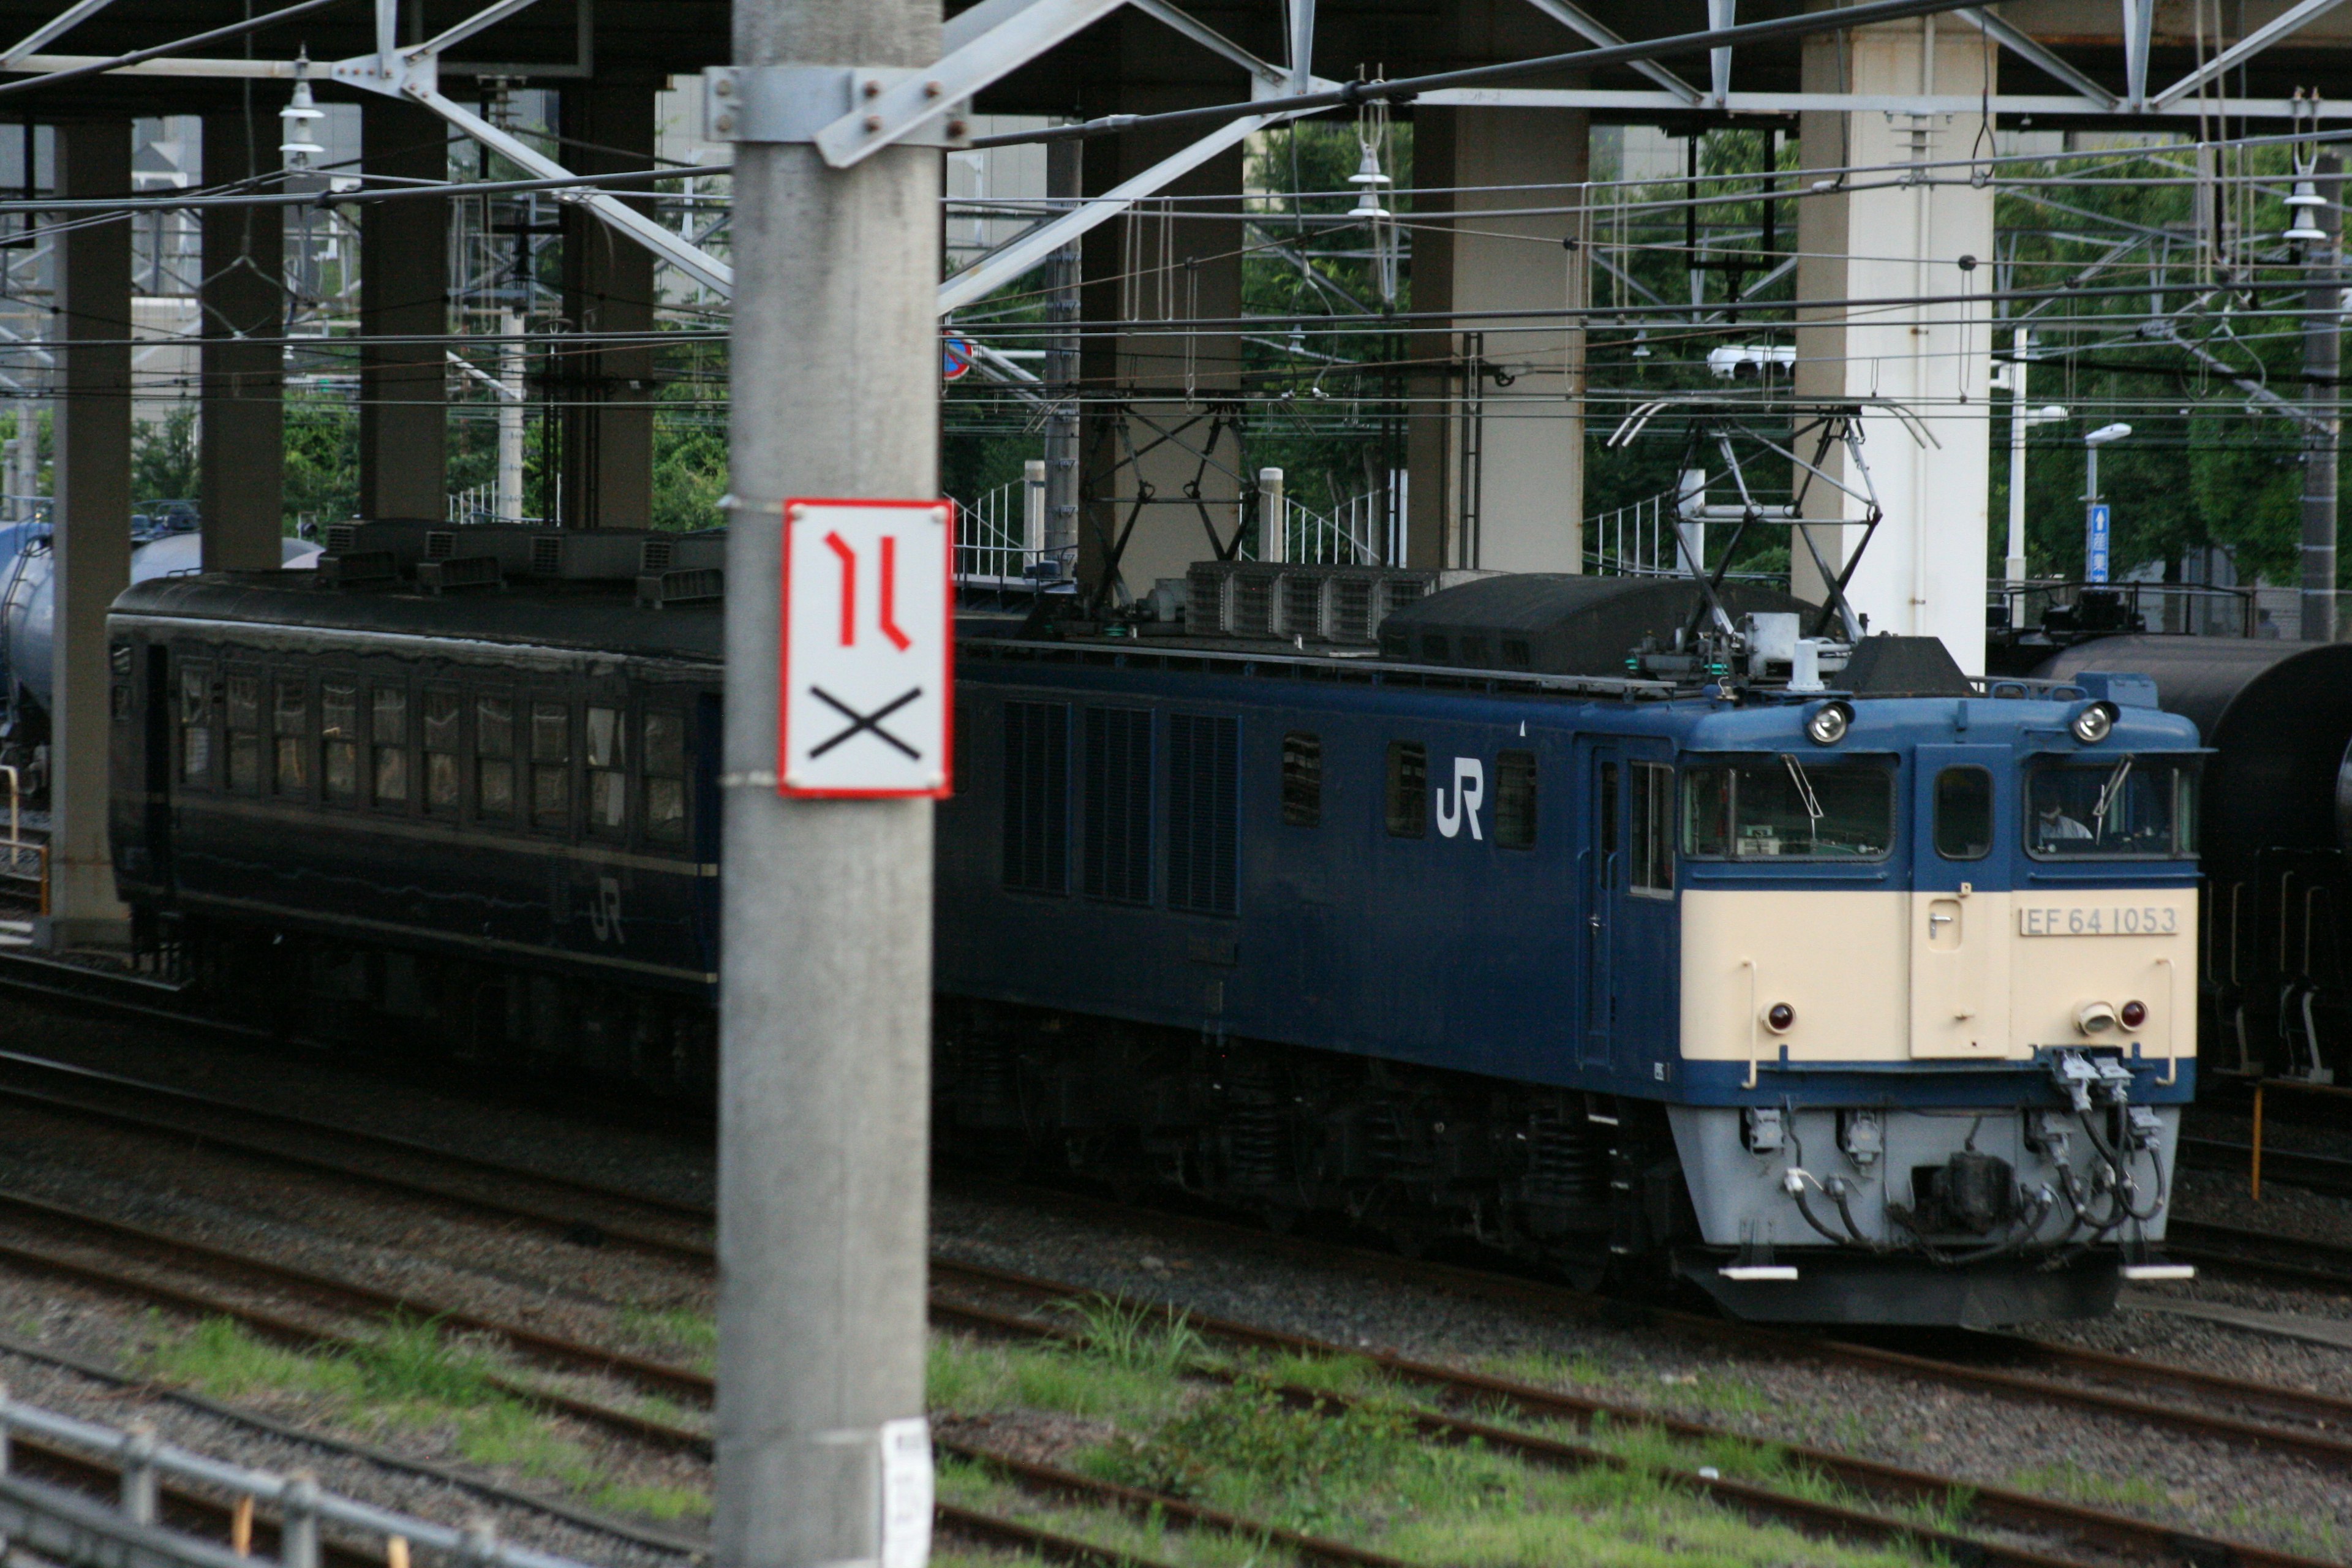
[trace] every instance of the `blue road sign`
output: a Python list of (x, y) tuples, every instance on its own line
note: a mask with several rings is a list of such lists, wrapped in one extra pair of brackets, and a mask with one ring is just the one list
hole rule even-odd
[(2085, 580), (2094, 583), (2104, 583), (2109, 581), (2111, 510), (2107, 503), (2095, 502), (2087, 507)]

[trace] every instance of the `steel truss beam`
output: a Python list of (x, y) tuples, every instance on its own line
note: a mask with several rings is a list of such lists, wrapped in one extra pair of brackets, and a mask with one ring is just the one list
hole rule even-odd
[(2115, 110), (2121, 101), (2118, 96), (2032, 38), (1986, 10), (1968, 8), (1956, 13), (2031, 65), (2076, 90), (2103, 112)]

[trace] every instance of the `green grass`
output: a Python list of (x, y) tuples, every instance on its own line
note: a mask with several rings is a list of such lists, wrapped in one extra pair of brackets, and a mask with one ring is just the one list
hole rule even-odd
[[(1184, 1372), (1202, 1365), (1205, 1352), (1137, 1346), (1129, 1324), (1114, 1324), (1074, 1347), (989, 1344), (942, 1336), (931, 1345), (929, 1394), (935, 1411), (971, 1415), (1033, 1412), (1087, 1416), (1110, 1426), (1108, 1436), (1066, 1454), (1060, 1463), (1091, 1475), (1174, 1495), (1286, 1528), (1339, 1538), (1416, 1561), (1486, 1568), (1519, 1564), (1589, 1563), (1633, 1568), (1771, 1568), (1792, 1563), (1831, 1568), (1884, 1568), (1923, 1562), (1916, 1553), (1822, 1543), (1716, 1507), (1665, 1472), (1711, 1466), (1725, 1476), (1822, 1500), (1855, 1501), (1771, 1446), (1730, 1439), (1689, 1446), (1645, 1426), (1601, 1422), (1595, 1430), (1530, 1428), (1625, 1456), (1633, 1468), (1548, 1468), (1483, 1446), (1442, 1447), (1417, 1435), (1407, 1398), (1363, 1360), (1250, 1356), (1237, 1384), (1208, 1384)], [(942, 1465), (940, 1496), (1187, 1568), (1280, 1563), (1287, 1558), (1259, 1542), (1190, 1531), (1024, 1495), (979, 1466)], [(1285, 1397), (1278, 1384), (1346, 1396), (1355, 1407)], [(1738, 1403), (1748, 1391), (1734, 1386), (1699, 1391), (1715, 1402)], [(1940, 1510), (1916, 1510), (1921, 1523), (1941, 1523)]]
[(2170, 1511), (2171, 1506), (2165, 1486), (2146, 1478), (2118, 1478), (2088, 1471), (2070, 1460), (2021, 1468), (2011, 1473), (2007, 1482), (2011, 1489), (2063, 1499), (2079, 1503), (2136, 1512)]
[(298, 1352), (261, 1341), (230, 1319), (209, 1319), (186, 1331), (173, 1330), (152, 1319), (147, 1370), (151, 1375), (230, 1400), (281, 1391), (326, 1399), (341, 1421), (364, 1430), (441, 1430), (449, 1434), (457, 1452), (466, 1459), (554, 1481), (596, 1508), (674, 1521), (708, 1515), (709, 1497), (695, 1489), (630, 1485), (615, 1479), (584, 1447), (555, 1433), (540, 1412), (490, 1384), (490, 1364), (479, 1352), (445, 1335), (436, 1322), (392, 1319), (366, 1342), (348, 1352)]
[(718, 1339), (715, 1314), (687, 1308), (650, 1309), (630, 1306), (621, 1310), (619, 1326), (623, 1334), (633, 1341), (685, 1352), (686, 1364), (708, 1373), (715, 1361)]

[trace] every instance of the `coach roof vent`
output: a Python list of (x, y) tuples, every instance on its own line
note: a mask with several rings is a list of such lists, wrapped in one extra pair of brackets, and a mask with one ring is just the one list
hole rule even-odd
[[(1622, 676), (1629, 653), (1643, 645), (1673, 647), (1677, 633), (1688, 626), (1701, 602), (1695, 585), (1686, 578), (1607, 577), (1553, 574), (1500, 574), (1448, 585), (1413, 603), (1393, 607), (1380, 627), (1381, 658), (1390, 661), (1550, 675)], [(1718, 593), (1734, 621), (1751, 612), (1807, 612), (1814, 608), (1780, 590), (1744, 584), (1725, 584)]]

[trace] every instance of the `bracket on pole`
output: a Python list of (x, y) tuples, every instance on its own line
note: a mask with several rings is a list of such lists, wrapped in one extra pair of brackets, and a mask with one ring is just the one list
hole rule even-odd
[[(828, 128), (857, 117), (864, 106), (881, 101), (911, 79), (930, 77), (931, 73), (906, 67), (790, 66), (713, 68), (705, 71), (703, 99), (705, 134), (711, 141), (761, 143), (817, 143)], [(954, 150), (967, 146), (969, 102), (940, 104), (945, 117), (929, 117), (890, 141)], [(857, 122), (880, 124), (881, 113), (870, 110)], [(919, 98), (932, 82), (927, 79), (914, 89)]]

